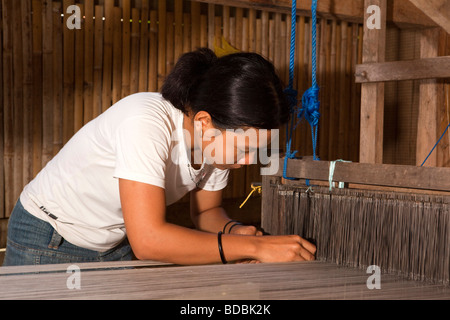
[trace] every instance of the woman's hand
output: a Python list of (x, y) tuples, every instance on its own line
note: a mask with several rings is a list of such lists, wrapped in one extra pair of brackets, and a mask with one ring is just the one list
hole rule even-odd
[(250, 225), (242, 225), (238, 224), (233, 227), (232, 228), (230, 233), (232, 234), (241, 235), (258, 236), (262, 236), (263, 234), (262, 232), (255, 227)]
[(237, 263), (249, 263), (272, 262), (308, 261), (315, 260), (316, 246), (304, 239), (296, 235), (284, 236), (266, 236), (262, 237), (263, 233), (254, 226), (244, 225), (235, 225), (231, 230), (230, 234), (254, 236), (262, 236), (258, 239), (258, 243), (259, 259), (248, 259), (237, 261)]
[(289, 235), (287, 236), (266, 236), (257, 238), (257, 260), (263, 262), (280, 262), (303, 261), (310, 261), (315, 260), (316, 246), (297, 235)]

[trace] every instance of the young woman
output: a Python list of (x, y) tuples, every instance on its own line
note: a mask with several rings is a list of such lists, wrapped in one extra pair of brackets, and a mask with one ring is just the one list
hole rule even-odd
[[(7, 247), (4, 265), (43, 264), (123, 260), (131, 260), (133, 252), (137, 258), (184, 264), (206, 264), (232, 261), (279, 262), (314, 259), (315, 247), (298, 236), (262, 236), (255, 227), (237, 224), (229, 219), (221, 206), (222, 190), (227, 185), (228, 171), (250, 163), (258, 148), (267, 146), (271, 137), (258, 134), (258, 141), (238, 138), (243, 130), (277, 129), (289, 120), (289, 109), (279, 80), (272, 64), (256, 54), (240, 53), (218, 58), (210, 49), (200, 49), (182, 56), (165, 82), (161, 93), (138, 93), (125, 98), (82, 128), (24, 189), (9, 221)], [(197, 230), (186, 228), (166, 222), (165, 215), (166, 206), (175, 202), (190, 192), (191, 217)], [(241, 133), (226, 129), (242, 129)]]

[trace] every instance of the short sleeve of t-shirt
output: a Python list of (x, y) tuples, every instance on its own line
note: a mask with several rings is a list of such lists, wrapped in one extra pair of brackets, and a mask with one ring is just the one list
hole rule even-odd
[(170, 136), (170, 128), (166, 127), (163, 123), (141, 117), (131, 117), (123, 122), (117, 129), (115, 136), (116, 158), (116, 163), (114, 173), (114, 177), (136, 181), (153, 185), (163, 188), (165, 188), (165, 176), (166, 160), (169, 156)]

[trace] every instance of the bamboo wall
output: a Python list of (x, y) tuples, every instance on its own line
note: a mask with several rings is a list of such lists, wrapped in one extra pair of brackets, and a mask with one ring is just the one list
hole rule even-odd
[[(180, 55), (198, 47), (220, 45), (222, 36), (232, 45), (240, 50), (257, 52), (272, 60), (284, 80), (288, 84), (290, 16), (280, 13), (178, 0), (95, 0), (65, 0), (61, 1), (41, 0), (2, 0), (0, 4), (1, 16), (0, 61), (2, 73), (0, 80), (0, 99), (3, 103), (0, 109), (0, 158), (5, 159), (0, 165), (0, 217), (8, 217), (22, 189), (81, 127), (124, 96), (141, 91), (157, 91)], [(354, 67), (361, 59), (362, 26), (341, 21), (320, 20), (318, 30), (318, 81), (321, 87), (321, 103), (322, 113), (318, 154), (324, 159), (343, 158), (358, 161), (360, 88), (353, 80)], [(301, 95), (311, 84), (310, 17), (299, 17), (297, 24), (296, 86)], [(261, 181), (258, 166), (238, 170), (232, 174), (232, 181), (224, 194), (228, 198), (244, 197), (249, 191), (251, 182)], [(295, 133), (294, 148), (301, 155), (312, 155), (310, 126), (303, 122)], [(80, 30), (71, 30), (65, 26), (69, 15), (62, 16), (73, 3), (81, 7), (83, 18)]]

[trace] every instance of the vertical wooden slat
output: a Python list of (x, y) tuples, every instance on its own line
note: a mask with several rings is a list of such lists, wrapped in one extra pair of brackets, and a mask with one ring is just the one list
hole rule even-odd
[(158, 34), (158, 90), (160, 90), (162, 86), (166, 72), (166, 64), (165, 60), (166, 56), (166, 43), (165, 39), (166, 33), (166, 2), (165, 0), (159, 0), (158, 5), (158, 19), (159, 23)]
[(131, 51), (130, 53), (131, 45), (131, 0), (123, 0), (122, 5), (123, 16), (122, 31), (123, 32), (122, 39), (123, 40), (122, 47), (122, 59), (123, 57), (122, 66), (122, 92), (121, 96), (122, 98), (130, 94), (130, 69)]
[[(13, 63), (13, 97), (14, 111), (13, 130), (14, 154), (13, 195), (13, 199), (11, 200), (17, 199), (20, 194), (23, 185), (23, 128), (24, 126), (22, 117), (20, 115), (24, 112), (22, 87), (23, 83), (23, 61), (22, 26), (22, 13), (20, 4), (13, 6)], [(37, 13), (42, 17), (42, 12)]]
[(22, 35), (23, 57), (23, 87), (22, 85), (23, 95), (24, 111), (22, 115), (23, 121), (23, 179), (22, 184), (23, 186), (33, 179), (32, 164), (32, 159), (30, 156), (32, 153), (32, 141), (33, 137), (32, 126), (32, 117), (34, 98), (32, 94), (33, 81), (32, 62), (33, 64), (32, 39), (32, 30), (31, 1), (21, 1), (22, 17)]
[(150, 15), (151, 24), (150, 27), (150, 47), (149, 70), (149, 92), (156, 92), (158, 89), (158, 28), (157, 15), (158, 15), (156, 10), (151, 10)]
[(262, 56), (266, 57), (264, 58), (269, 58), (269, 14), (266, 10), (261, 13), (261, 19), (262, 29), (261, 34), (262, 32), (261, 52)]
[(3, 53), (3, 67), (2, 71), (3, 83), (3, 114), (4, 156), (3, 160), (5, 190), (4, 201), (5, 209), (4, 216), (8, 217), (14, 201), (12, 191), (14, 166), (13, 165), (14, 150), (13, 135), (13, 107), (14, 109), (13, 100), (13, 35), (12, 31), (13, 25), (12, 20), (13, 8), (12, 10), (13, 0), (3, 0), (2, 5), (2, 17), (3, 23), (2, 27), (3, 35), (3, 41), (2, 45)]
[(192, 40), (191, 46), (192, 50), (194, 50), (200, 47), (200, 38), (201, 34), (200, 29), (201, 31), (200, 24), (201, 23), (200, 18), (201, 10), (200, 3), (192, 0), (191, 5), (191, 22), (192, 20), (191, 29), (191, 42)]
[(123, 42), (122, 37), (123, 33), (122, 29), (123, 23), (121, 22), (123, 13), (121, 8), (115, 7), (113, 17), (114, 15), (113, 30), (113, 76), (112, 99), (112, 104), (116, 103), (121, 99), (122, 95), (122, 79), (123, 65), (122, 67), (123, 59), (123, 45), (122, 47)]
[[(0, 109), (0, 132), (2, 136), (0, 139), (0, 219), (5, 218), (5, 212), (4, 205), (5, 197), (4, 191), (5, 193), (4, 176), (4, 124), (3, 95), (4, 90), (3, 81), (3, 32), (0, 32), (0, 104), (1, 102)], [(0, 3), (0, 29), (3, 30), (3, 11), (2, 7), (3, 5), (1, 0)]]
[(140, 40), (139, 63), (139, 91), (144, 92), (148, 86), (148, 76), (147, 72), (148, 68), (149, 44), (149, 26), (148, 22), (150, 17), (149, 16), (149, 0), (143, 0), (142, 5), (141, 15), (140, 32)]
[(191, 18), (190, 14), (186, 13), (184, 13), (183, 16), (184, 27), (183, 28), (183, 52), (187, 52), (191, 51)]
[(84, 124), (84, 60), (84, 33), (83, 28), (85, 23), (82, 17), (84, 16), (84, 5), (80, 4), (77, 6), (80, 8), (81, 18), (81, 29), (74, 29), (75, 37), (75, 69), (74, 98), (74, 133), (81, 129)]
[(333, 97), (335, 96), (337, 83), (335, 80), (335, 74), (337, 73), (336, 66), (337, 62), (336, 61), (336, 39), (337, 21), (332, 19), (331, 26), (331, 37), (330, 64), (330, 78), (332, 78), (330, 82), (329, 92), (330, 96), (330, 111), (329, 115), (330, 119), (329, 128), (328, 145), (328, 149), (329, 159), (332, 160), (336, 159), (338, 156), (336, 150), (336, 146), (338, 146), (339, 140), (338, 134), (336, 134), (336, 129), (339, 125), (337, 119), (339, 119), (339, 109), (336, 105)]
[(248, 19), (248, 36), (249, 42), (248, 46), (250, 51), (252, 52), (256, 52), (257, 33), (256, 32), (256, 10), (251, 8), (248, 12), (249, 12)]
[[(383, 159), (383, 129), (384, 107), (384, 83), (371, 83), (362, 85), (361, 110), (360, 158), (360, 162), (365, 163), (382, 163)], [(366, 22), (364, 26), (363, 63), (376, 62), (384, 62), (385, 58), (386, 24), (387, 0), (364, 0), (364, 8), (366, 9), (371, 5), (377, 5), (380, 9), (380, 16), (381, 22), (380, 29), (369, 29)], [(365, 16), (364, 21), (368, 20), (370, 16), (365, 9)]]
[(175, 40), (174, 48), (174, 52), (175, 60), (177, 61), (183, 52), (183, 1), (181, 0), (175, 0), (175, 6), (174, 10), (175, 18), (175, 31), (174, 42)]
[(168, 75), (172, 69), (174, 65), (174, 16), (173, 12), (167, 12), (167, 26), (166, 47), (166, 72)]
[[(35, 103), (33, 107), (33, 177), (41, 170), (42, 164), (42, 29), (42, 14), (33, 15), (33, 95)], [(33, 12), (42, 12), (42, 2), (37, 0), (33, 0), (32, 7)]]
[[(420, 83), (420, 95), (418, 124), (417, 137), (416, 162), (417, 165), (421, 165), (430, 153), (438, 138), (437, 135), (438, 128), (437, 123), (438, 101), (438, 89), (439, 85), (436, 79), (432, 79), (428, 80), (422, 80)], [(425, 58), (436, 57), (438, 54), (439, 38), (439, 29), (428, 29), (423, 31), (422, 32), (420, 42), (420, 57)], [(437, 153), (435, 150), (429, 157), (425, 165), (433, 167), (437, 166)]]
[[(64, 74), (63, 103), (64, 108), (63, 111), (63, 142), (65, 143), (72, 137), (74, 130), (74, 125), (73, 121), (74, 113), (74, 80), (75, 74), (74, 66), (75, 58), (74, 60), (75, 32), (67, 27), (63, 27), (63, 40), (64, 56), (63, 61), (64, 65), (63, 69)], [(74, 4), (74, 0), (63, 0), (63, 12), (67, 12), (69, 6)], [(66, 14), (64, 16), (64, 25), (67, 26), (67, 21), (70, 15)]]
[(113, 40), (114, 6), (114, 0), (105, 0), (105, 9), (104, 14), (105, 18), (104, 27), (103, 57), (103, 72), (102, 95), (102, 112), (106, 111), (111, 105), (112, 99), (112, 79), (113, 57)]
[(94, 1), (90, 0), (85, 1), (84, 11), (85, 10), (84, 17), (85, 15), (84, 30), (85, 33), (84, 38), (84, 118), (83, 120), (84, 124), (92, 120), (93, 114), (93, 98), (94, 76)]
[(225, 40), (229, 43), (230, 43), (229, 34), (230, 36), (230, 7), (228, 6), (223, 6), (223, 11), (222, 15), (223, 19), (223, 26), (222, 24), (223, 32), (223, 36)]
[[(62, 35), (63, 29), (61, 16), (62, 12), (61, 2), (53, 2), (53, 68), (52, 72), (53, 76), (53, 108), (52, 112), (53, 116), (53, 155), (56, 155), (63, 146), (62, 122), (63, 116), (63, 48), (62, 43), (63, 37)], [(89, 120), (92, 115), (92, 113), (90, 113)]]
[(132, 10), (132, 20), (131, 43), (131, 54), (130, 77), (130, 93), (134, 93), (138, 92), (139, 88), (139, 51), (140, 25), (139, 21), (140, 17), (140, 13), (138, 9), (134, 8)]
[(202, 14), (200, 17), (200, 46), (203, 48), (208, 47), (208, 18), (206, 14)]
[(103, 30), (104, 26), (103, 17), (103, 6), (94, 6), (94, 14), (95, 18), (94, 25), (94, 71), (93, 102), (93, 111), (92, 118), (97, 117), (101, 113), (102, 109), (102, 87), (103, 54)]
[[(215, 6), (214, 4), (208, 4), (208, 47), (212, 50), (214, 50), (214, 37), (215, 33), (214, 28)], [(191, 35), (192, 38), (195, 35)]]

